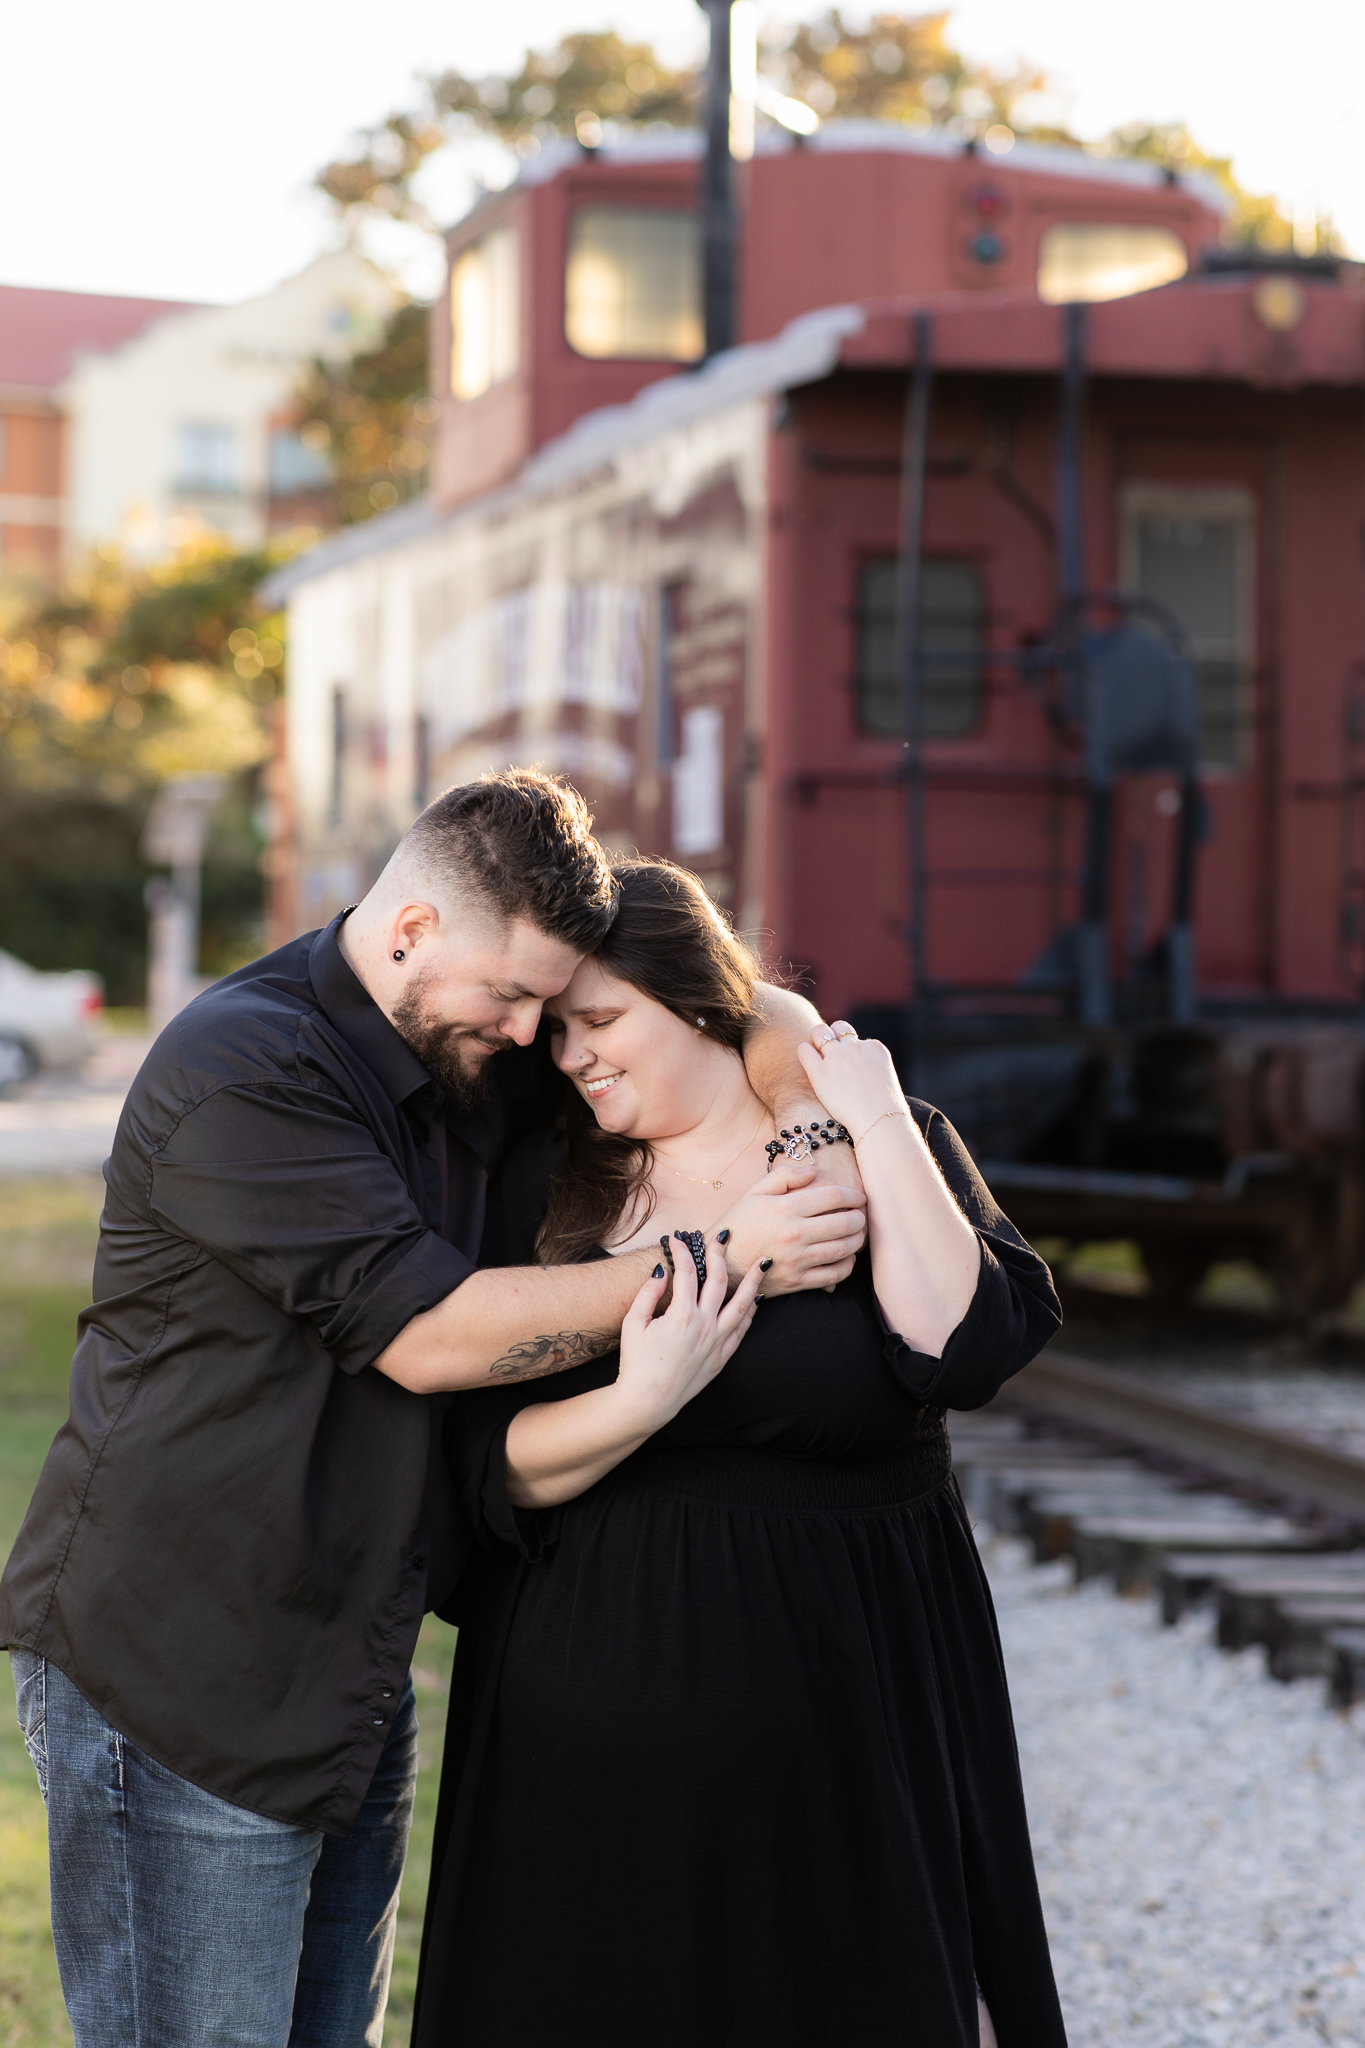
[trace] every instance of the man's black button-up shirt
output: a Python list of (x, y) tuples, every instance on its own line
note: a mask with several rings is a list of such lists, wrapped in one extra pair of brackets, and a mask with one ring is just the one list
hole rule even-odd
[(478, 1260), (488, 1174), (508, 1142), (548, 1112), (538, 1059), (509, 1051), (497, 1057), (486, 1107), (446, 1124), (439, 1088), (352, 973), (337, 944), (338, 921), (226, 979), (190, 1006), (159, 1038), (127, 1097), (109, 1162), (92, 1306), (81, 1316), (68, 1419), (55, 1441), (0, 1587), (0, 1643), (22, 1644), (52, 1660), (110, 1723), (146, 1754), (213, 1794), (264, 1815), (344, 1835), (368, 1788), (425, 1608), (448, 1594), (461, 1540), (433, 1444), (433, 1404), (367, 1367), (410, 1320), (458, 1288)]

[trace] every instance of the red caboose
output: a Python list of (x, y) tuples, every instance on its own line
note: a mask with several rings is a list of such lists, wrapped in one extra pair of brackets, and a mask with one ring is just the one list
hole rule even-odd
[(1365, 291), (1340, 265), (1223, 253), (1209, 198), (1152, 172), (1021, 147), (998, 164), (940, 139), (865, 128), (759, 158), (747, 169), (739, 301), (746, 344), (678, 376), (700, 347), (695, 150), (671, 144), (555, 158), (452, 232), (450, 291), (434, 318), (443, 407), (434, 497), (326, 543), (276, 584), (291, 594), (291, 763), (302, 923), (363, 885), (426, 794), (480, 766), (535, 759), (574, 775), (610, 838), (687, 860), (769, 956), (796, 965), (825, 1012), (857, 1015), (895, 1040), (909, 1083), (943, 1103), (1026, 1225), (1075, 1237), (1136, 1236), (1156, 1279), (1180, 1285), (1229, 1252), (1266, 1260), (1302, 1306), (1341, 1299), (1362, 1267), (1360, 970), (1365, 924), (1351, 676), (1365, 649), (1362, 536)]

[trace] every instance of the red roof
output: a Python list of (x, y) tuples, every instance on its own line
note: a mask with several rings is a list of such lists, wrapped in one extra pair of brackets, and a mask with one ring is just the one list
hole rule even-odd
[(53, 388), (63, 381), (82, 352), (104, 352), (130, 340), (163, 317), (191, 308), (177, 302), (0, 285), (0, 385)]

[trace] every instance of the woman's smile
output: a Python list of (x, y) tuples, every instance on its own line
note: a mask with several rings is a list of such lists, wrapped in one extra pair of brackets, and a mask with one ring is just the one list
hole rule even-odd
[(598, 1097), (614, 1086), (617, 1081), (623, 1077), (623, 1070), (618, 1070), (606, 1075), (584, 1080), (581, 1085), (590, 1097)]

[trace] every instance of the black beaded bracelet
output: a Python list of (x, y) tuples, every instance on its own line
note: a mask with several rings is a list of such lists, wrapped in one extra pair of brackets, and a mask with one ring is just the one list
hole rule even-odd
[(821, 1148), (821, 1144), (830, 1145), (836, 1142), (854, 1143), (846, 1127), (828, 1118), (825, 1123), (804, 1127), (798, 1124), (792, 1131), (782, 1130), (775, 1139), (767, 1142), (765, 1149), (768, 1159), (768, 1171), (771, 1171), (777, 1157), (783, 1155), (793, 1163), (801, 1163)]
[(674, 1237), (683, 1243), (691, 1254), (696, 1268), (698, 1289), (699, 1294), (706, 1281), (707, 1275), (704, 1232), (698, 1230), (692, 1231), (675, 1230)]

